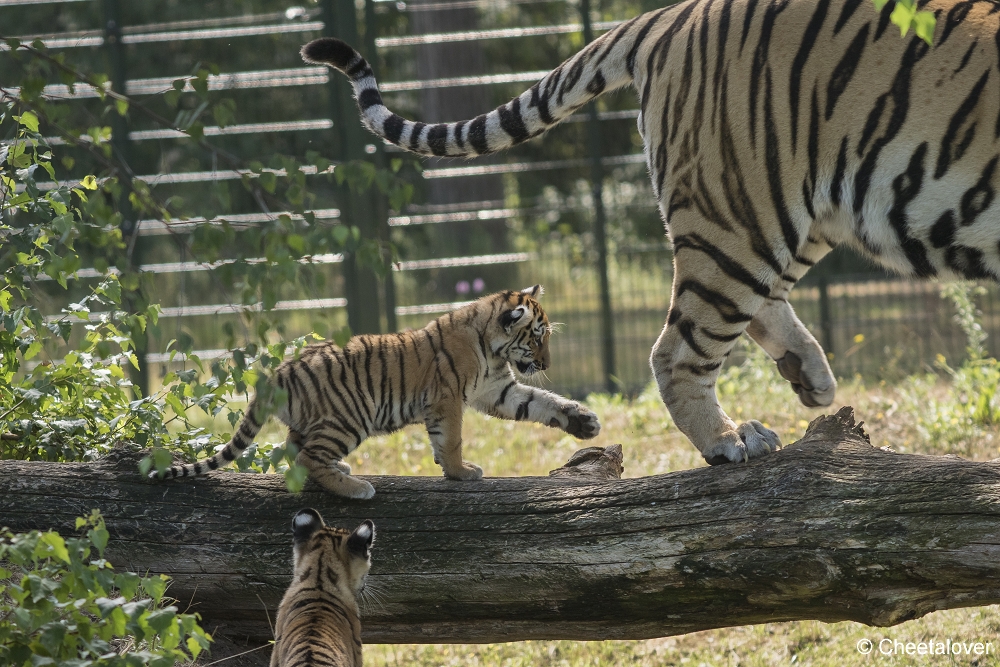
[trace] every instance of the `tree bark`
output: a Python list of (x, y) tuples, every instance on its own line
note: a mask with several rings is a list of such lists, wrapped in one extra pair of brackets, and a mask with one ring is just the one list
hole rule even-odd
[(200, 612), (209, 631), (224, 623), (226, 633), (269, 640), (268, 613), (271, 620), (291, 574), (291, 517), (300, 507), (316, 507), (330, 524), (352, 527), (370, 517), (377, 525), (370, 584), (380, 597), (362, 613), (365, 642), (486, 642), (552, 638), (589, 639), (656, 637), (727, 626), (802, 619), (892, 625), (939, 609), (1000, 603), (1000, 463), (976, 463), (953, 457), (903, 455), (872, 448), (848, 407), (837, 415), (817, 418), (801, 441), (761, 460), (643, 478), (596, 482), (574, 478), (505, 478), (463, 483), (437, 478), (368, 477), (378, 491), (372, 502), (345, 501), (309, 486), (300, 496), (288, 493), (280, 476), (217, 472), (195, 480), (151, 482), (138, 475), (135, 456), (119, 456), (89, 465), (0, 461), (0, 522), (17, 531), (52, 528), (71, 533), (74, 519), (97, 507), (103, 512), (112, 536), (106, 557), (119, 568), (169, 574), (180, 607)]

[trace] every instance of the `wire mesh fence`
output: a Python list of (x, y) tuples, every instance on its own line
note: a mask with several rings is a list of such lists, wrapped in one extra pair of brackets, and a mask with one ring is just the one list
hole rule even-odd
[[(325, 289), (282, 294), (277, 309), (283, 311), (285, 337), (334, 331), (348, 321), (350, 308), (372, 311), (368, 331), (421, 326), (450, 307), (490, 291), (544, 284), (549, 317), (562, 324), (553, 344), (552, 387), (575, 396), (612, 387), (634, 393), (651, 381), (647, 358), (666, 318), (671, 286), (670, 250), (662, 235), (645, 175), (632, 98), (607, 96), (593, 112), (577, 113), (547, 136), (496, 158), (467, 163), (438, 159), (426, 160), (421, 181), (422, 203), (371, 221), (404, 250), (402, 260), (380, 290), (351, 293), (342, 254), (315, 255), (309, 262), (325, 277)], [(609, 0), (599, 3), (512, 1), (391, 2), (366, 0), (363, 21), (353, 0), (318, 0), (313, 8), (289, 7), (276, 0), (255, 0), (246, 15), (236, 16), (221, 1), (181, 2), (169, 12), (154, 5), (118, 4), (110, 0), (0, 0), (0, 22), (21, 26), (25, 40), (35, 37), (100, 69), (112, 50), (106, 35), (109, 15), (122, 34), (121, 89), (137, 96), (162, 92), (201, 58), (219, 63), (222, 72), (207, 79), (208, 90), (230, 93), (239, 103), (240, 121), (221, 128), (209, 124), (203, 132), (246, 160), (274, 153), (301, 155), (311, 148), (327, 151), (335, 162), (353, 157), (343, 137), (351, 137), (363, 155), (377, 149), (362, 132), (344, 83), (322, 68), (302, 66), (297, 46), (321, 34), (350, 35), (379, 69), (388, 103), (416, 119), (437, 122), (478, 114), (513, 95), (582, 44), (584, 22), (600, 32), (646, 7)], [(132, 143), (134, 169), (162, 197), (181, 195), (197, 203), (200, 217), (179, 221), (137, 220), (136, 264), (155, 277), (153, 300), (163, 305), (162, 336), (151, 341), (146, 361), (163, 367), (167, 340), (188, 336), (204, 358), (223, 356), (247, 326), (242, 304), (227, 303), (211, 277), (223, 275), (228, 259), (212, 265), (193, 261), (186, 250), (188, 235), (200, 226), (228, 224), (240, 233), (273, 220), (283, 211), (260, 210), (235, 187), (245, 170), (219, 167), (216, 156), (178, 142), (183, 133), (134, 121), (123, 135)], [(826, 278), (793, 290), (791, 302), (830, 355), (835, 374), (890, 377), (933, 367), (939, 354), (954, 364), (964, 353), (965, 339), (936, 283), (828, 274)], [(324, 225), (361, 224), (342, 191), (320, 184), (314, 214)], [(1000, 297), (994, 285), (978, 298), (990, 353), (1000, 353)], [(603, 319), (597, 204), (605, 203), (613, 249), (606, 258), (611, 322)], [(72, 104), (85, 105), (98, 91), (77, 85)], [(94, 266), (77, 272), (81, 281), (96, 280), (107, 270)], [(532, 241), (559, 228), (560, 241)], [(595, 197), (589, 181), (604, 182), (604, 195)], [(52, 83), (49, 93), (69, 96), (69, 90)], [(53, 295), (52, 314), (67, 300)], [(319, 182), (317, 169), (302, 171)]]
[[(802, 320), (828, 353), (835, 374), (842, 378), (859, 374), (868, 378), (895, 379), (907, 374), (938, 369), (939, 354), (954, 366), (966, 355), (966, 337), (954, 319), (955, 307), (941, 296), (942, 283), (866, 275), (841, 277), (792, 290), (790, 301)], [(543, 301), (551, 320), (560, 324), (552, 341), (552, 368), (547, 372), (552, 389), (577, 396), (605, 389), (602, 363), (598, 273), (590, 253), (578, 243), (553, 243), (534, 252), (529, 260), (516, 264), (516, 285), (544, 284), (546, 291)], [(649, 353), (663, 326), (669, 306), (671, 279), (671, 254), (667, 245), (645, 245), (619, 249), (609, 255), (609, 268), (613, 317), (614, 365), (612, 372), (615, 384), (626, 393), (640, 392), (652, 379), (648, 363)], [(987, 339), (986, 346), (990, 355), (1000, 354), (1000, 287), (984, 283), (985, 293), (976, 297)], [(421, 321), (417, 315), (400, 320), (410, 326), (418, 326)], [(728, 363), (741, 363), (742, 355), (737, 351)], [(460, 278), (456, 283), (460, 291), (468, 278)]]

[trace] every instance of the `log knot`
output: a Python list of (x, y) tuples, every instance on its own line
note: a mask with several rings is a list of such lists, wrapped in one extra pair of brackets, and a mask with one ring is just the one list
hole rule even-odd
[(585, 479), (597, 481), (620, 479), (624, 469), (622, 465), (623, 459), (623, 450), (621, 444), (614, 444), (607, 447), (589, 447), (576, 451), (563, 466), (549, 472), (550, 477)]
[(870, 445), (871, 443), (870, 437), (865, 430), (863, 421), (855, 423), (855, 414), (852, 406), (844, 406), (834, 415), (822, 415), (813, 420), (807, 428), (804, 439), (821, 430), (832, 429), (854, 435), (860, 438)]

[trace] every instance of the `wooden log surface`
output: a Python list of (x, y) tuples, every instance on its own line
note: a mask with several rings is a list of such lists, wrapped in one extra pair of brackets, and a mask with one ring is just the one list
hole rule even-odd
[(201, 613), (209, 630), (222, 623), (228, 632), (265, 640), (291, 570), (291, 517), (300, 507), (316, 507), (330, 524), (352, 526), (369, 517), (378, 525), (370, 581), (380, 599), (362, 612), (365, 642), (485, 642), (553, 638), (586, 639), (656, 637), (727, 626), (801, 619), (891, 625), (940, 609), (1000, 602), (1000, 463), (975, 463), (958, 458), (899, 454), (872, 448), (847, 407), (836, 416), (817, 418), (801, 441), (761, 460), (641, 478), (597, 482), (561, 477), (503, 478), (464, 483), (426, 477), (368, 477), (378, 492), (370, 502), (342, 500), (309, 486), (300, 496), (288, 493), (280, 476), (216, 472), (200, 479), (151, 482), (139, 475), (134, 454), (85, 465), (0, 461), (0, 523), (16, 531), (51, 528), (72, 532), (74, 518), (99, 507), (112, 534), (106, 557), (119, 568), (168, 574), (174, 579), (170, 592), (184, 608)]

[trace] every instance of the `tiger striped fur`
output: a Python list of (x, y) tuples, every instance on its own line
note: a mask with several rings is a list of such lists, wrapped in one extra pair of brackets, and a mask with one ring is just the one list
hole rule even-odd
[[(341, 349), (329, 341), (307, 346), (298, 358), (287, 360), (277, 368), (271, 383), (288, 393), (287, 403), (276, 411), (277, 417), (289, 427), (289, 440), (299, 448), (296, 461), (308, 469), (309, 478), (336, 495), (367, 500), (375, 494), (371, 483), (351, 476), (351, 467), (342, 460), (369, 436), (392, 432), (412, 423), (425, 423), (436, 460), (451, 480), (479, 480), (483, 469), (462, 459), (462, 413), (466, 405), (493, 416), (516, 420), (528, 420), (559, 428), (579, 438), (593, 438), (601, 429), (596, 415), (578, 403), (516, 381), (511, 365), (527, 376), (550, 366), (549, 339), (552, 327), (538, 301), (543, 289), (537, 285), (522, 291), (495, 293), (440, 317), (422, 329), (403, 333), (355, 336)], [(250, 405), (228, 445), (208, 460), (169, 468), (164, 477), (198, 475), (228, 464), (248, 448), (263, 426), (256, 398)]]
[(744, 331), (765, 349), (806, 406), (829, 406), (837, 387), (825, 354), (786, 301), (791, 287), (837, 243), (853, 247), (883, 266), (907, 275), (997, 279), (1000, 274), (1000, 169), (1000, 4), (994, 0), (920, 0), (919, 5), (938, 17), (932, 46), (913, 36), (902, 39), (890, 21), (894, 0), (877, 12), (868, 0), (688, 0), (632, 19), (604, 34), (509, 103), (469, 121), (429, 125), (404, 120), (384, 107), (371, 68), (353, 48), (333, 39), (314, 40), (302, 49), (303, 58), (339, 69), (351, 79), (366, 126), (387, 141), (428, 156), (473, 156), (504, 149), (541, 134), (602, 93), (631, 84), (641, 103), (638, 123), (653, 189), (674, 248), (674, 279), (668, 318), (649, 360), (661, 394), (676, 423), (710, 463), (745, 460), (772, 452), (781, 444), (777, 434), (752, 420), (738, 426), (719, 406), (714, 387), (721, 366)]
[(353, 531), (326, 526), (320, 514), (315, 509), (302, 509), (293, 518), (293, 580), (283, 597), (278, 610), (275, 628), (275, 640), (270, 663), (270, 667), (362, 667), (361, 628), (357, 600), (364, 590), (370, 566), (370, 551), (375, 535), (375, 525), (366, 520)]

